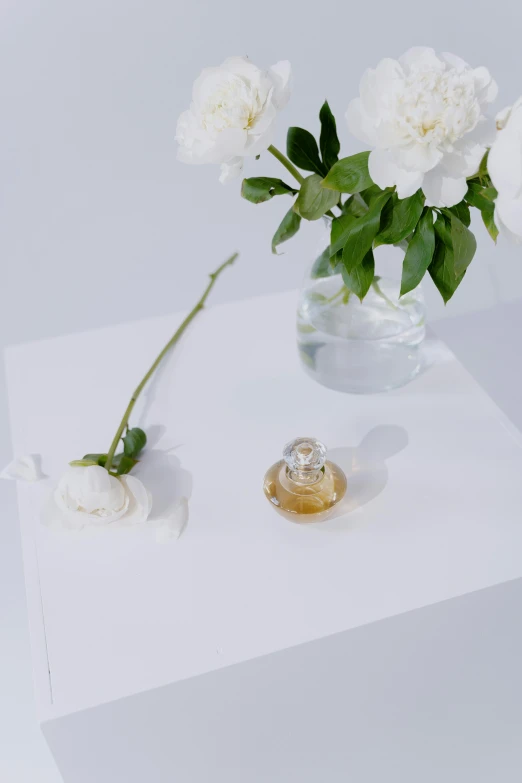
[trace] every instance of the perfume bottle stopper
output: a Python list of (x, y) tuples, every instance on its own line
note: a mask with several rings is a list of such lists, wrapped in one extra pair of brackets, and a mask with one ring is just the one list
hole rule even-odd
[(267, 498), (279, 513), (291, 520), (301, 522), (321, 521), (329, 516), (345, 495), (347, 484), (346, 478), (340, 467), (326, 458), (327, 450), (323, 443), (314, 438), (302, 437), (289, 442), (283, 450), (283, 459), (275, 463), (267, 472), (264, 479), (264, 491)]

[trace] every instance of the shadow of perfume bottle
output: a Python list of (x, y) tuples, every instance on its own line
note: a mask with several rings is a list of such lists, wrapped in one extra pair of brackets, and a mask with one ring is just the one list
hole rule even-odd
[(408, 434), (404, 428), (396, 425), (380, 425), (369, 431), (358, 446), (334, 448), (328, 452), (328, 458), (339, 465), (347, 476), (347, 492), (331, 517), (320, 525), (321, 530), (339, 531), (353, 529), (362, 523), (362, 518), (351, 516), (352, 512), (370, 502), (384, 490), (388, 480), (388, 469), (386, 461), (402, 451), (408, 444)]

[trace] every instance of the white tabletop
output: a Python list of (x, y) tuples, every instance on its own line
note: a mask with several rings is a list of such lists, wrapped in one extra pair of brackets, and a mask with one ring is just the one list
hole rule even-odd
[[(38, 523), (38, 508), (49, 486), (20, 486), (19, 499), (40, 717), (59, 715), (252, 658), (519, 577), (522, 572), (521, 482), (522, 454), (518, 432), (446, 347), (435, 345), (438, 363), (409, 386), (388, 394), (354, 397), (316, 385), (302, 373), (290, 335), (294, 324), (295, 293), (288, 293), (211, 308), (202, 314), (152, 386), (135, 420), (158, 439), (140, 467), (160, 506), (181, 489), (191, 489), (189, 526), (179, 541), (158, 545), (153, 535), (108, 533), (94, 537), (52, 533)], [(180, 322), (181, 314), (10, 348), (7, 357), (14, 448), (16, 453), (42, 453), (45, 472), (56, 479), (69, 459), (106, 448), (130, 393), (150, 359)], [(320, 437), (348, 474), (349, 490), (341, 515), (321, 525), (301, 526), (286, 522), (271, 509), (260, 488), (265, 469), (279, 457), (284, 442), (300, 434)]]

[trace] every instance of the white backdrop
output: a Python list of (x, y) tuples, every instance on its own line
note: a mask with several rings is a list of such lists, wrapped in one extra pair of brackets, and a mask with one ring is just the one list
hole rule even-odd
[[(233, 250), (241, 251), (240, 263), (220, 281), (212, 300), (216, 302), (294, 287), (300, 283), (309, 245), (315, 243), (314, 229), (308, 224), (280, 259), (270, 254), (270, 239), (287, 205), (279, 199), (256, 207), (239, 199), (239, 184), (219, 185), (217, 166), (190, 167), (177, 162), (174, 137), (177, 116), (189, 104), (192, 81), (204, 65), (217, 64), (231, 54), (247, 54), (258, 65), (267, 67), (280, 59), (290, 59), (294, 72), (294, 93), (280, 120), (275, 144), (284, 150), (286, 126), (297, 124), (316, 132), (318, 108), (326, 97), (338, 119), (343, 155), (361, 149), (345, 128), (343, 114), (365, 68), (385, 56), (397, 56), (414, 44), (455, 52), (474, 65), (486, 64), (501, 85), (496, 110), (522, 94), (521, 6), (509, 0), (464, 2), (460, 0), (375, 2), (270, 0), (260, 3), (231, 0), (182, 3), (176, 0), (2, 0), (0, 6), (0, 185), (1, 343), (6, 344), (170, 312), (187, 306), (199, 295), (208, 273)], [(50, 756), (39, 737), (33, 717), (19, 545), (12, 486), (1, 486), (2, 524), (0, 535), (1, 669), (0, 736), (0, 778), (13, 782), (57, 781)], [(475, 226), (480, 248), (466, 279), (445, 312), (430, 284), (426, 285), (431, 319), (487, 308), (522, 295), (522, 252), (501, 242), (496, 251), (481, 225)], [(4, 387), (0, 384), (0, 460), (5, 463), (10, 455)], [(247, 175), (280, 173), (278, 163), (266, 155), (248, 165)], [(132, 360), (132, 346), (124, 346), (120, 360)]]

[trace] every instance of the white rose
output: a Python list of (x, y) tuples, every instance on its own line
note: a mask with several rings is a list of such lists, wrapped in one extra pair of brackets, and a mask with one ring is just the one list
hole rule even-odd
[(356, 137), (375, 147), (369, 158), (369, 172), (374, 182), (382, 188), (396, 185), (399, 198), (409, 197), (422, 187), (428, 206), (449, 207), (461, 201), (467, 191), (466, 177), (476, 173), (482, 158), (494, 137), (494, 123), (486, 118), (483, 112), (486, 105), (496, 98), (497, 86), (485, 67), (473, 69), (455, 55), (444, 53), (439, 56), (430, 48), (416, 47), (405, 53), (399, 60), (385, 59), (364, 74), (360, 87), (360, 97), (351, 102), (346, 115), (349, 128)]
[(125, 525), (135, 525), (143, 522), (148, 518), (152, 504), (151, 495), (140, 480), (130, 475), (112, 476), (102, 466), (73, 466), (63, 475), (42, 512), (42, 521), (49, 526), (81, 529), (87, 526), (105, 526), (118, 522)]
[(271, 144), (277, 112), (287, 104), (291, 87), (291, 69), (289, 61), (280, 61), (266, 72), (253, 65), (246, 57), (233, 57), (227, 59), (221, 66), (204, 69), (193, 85), (193, 99), (190, 109), (182, 113), (177, 123), (176, 138), (179, 143), (178, 159), (189, 164), (218, 163), (223, 167), (220, 179), (223, 183), (241, 174), (244, 157), (254, 156), (267, 149)]
[(488, 157), (488, 171), (498, 194), (495, 204), (495, 221), (499, 229), (512, 240), (516, 242), (522, 241), (522, 96), (513, 106), (505, 109), (497, 115), (497, 124), (498, 132)]

